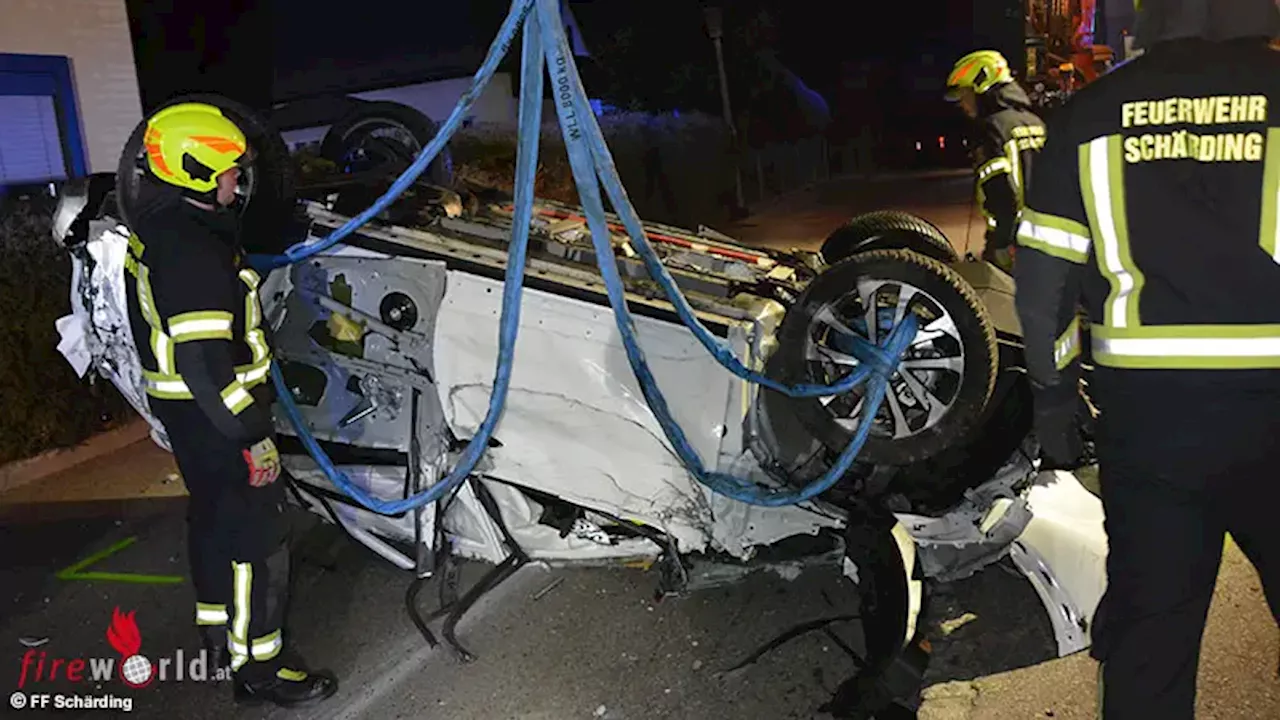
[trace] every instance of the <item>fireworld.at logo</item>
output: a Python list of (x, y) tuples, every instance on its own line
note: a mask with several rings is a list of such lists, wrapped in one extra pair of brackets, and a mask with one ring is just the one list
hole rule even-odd
[(138, 653), (141, 648), (141, 634), (134, 619), (135, 610), (123, 615), (117, 606), (113, 611), (112, 621), (107, 630), (106, 634), (108, 641), (121, 655), (122, 661), (119, 666), (120, 679), (132, 688), (142, 688), (150, 684), (154, 678), (155, 672), (149, 660)]
[(231, 678), (230, 667), (211, 667), (210, 653), (204, 649), (188, 657), (180, 647), (173, 656), (159, 657), (156, 662), (141, 654), (142, 636), (135, 619), (136, 610), (124, 614), (116, 606), (105, 637), (120, 657), (73, 658), (49, 657), (46, 652), (29, 649), (23, 654), (18, 688), (25, 688), (28, 682), (43, 682), (68, 681), (78, 683), (103, 683), (117, 678), (130, 688), (139, 689), (147, 687), (155, 681), (225, 681)]

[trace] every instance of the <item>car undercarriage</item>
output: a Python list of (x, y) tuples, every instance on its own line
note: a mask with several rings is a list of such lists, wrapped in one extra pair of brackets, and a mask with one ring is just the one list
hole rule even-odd
[[(492, 391), (514, 202), (499, 191), (418, 183), (408, 194), (329, 250), (265, 275), (261, 296), (278, 366), (306, 433), (282, 411), (276, 420), (293, 498), (413, 576), (406, 599), (426, 641), (437, 642), (416, 598), (429, 580), (449, 584), (457, 557), (492, 563), (495, 569), (474, 589), (443, 593), (444, 639), (463, 659), (470, 657), (456, 637), (456, 620), (478, 596), (530, 560), (556, 563), (655, 562), (660, 595), (680, 595), (735, 576), (702, 571), (709, 565), (748, 569), (794, 538), (810, 538), (806, 558), (836, 566), (863, 595), (869, 669), (841, 689), (848, 717), (868, 717), (869, 686), (889, 700), (915, 693), (928, 653), (918, 623), (929, 582), (960, 579), (1009, 556), (1045, 604), (1061, 656), (1089, 647), (1088, 624), (1103, 589), (1101, 505), (1069, 472), (1040, 470), (1010, 276), (990, 263), (957, 255), (936, 226), (899, 212), (871, 213), (836, 229), (820, 252), (758, 250), (715, 231), (645, 224), (645, 233), (702, 323), (729, 346), (742, 363), (782, 382), (832, 384), (856, 366), (850, 336), (876, 342), (911, 312), (920, 328), (902, 358), (856, 463), (832, 489), (811, 501), (780, 507), (756, 506), (719, 494), (697, 481), (672, 450), (627, 361), (582, 207), (535, 200), (512, 379), (501, 419), (471, 477), (438, 502), (393, 513), (372, 511), (335, 485), (302, 436), (313, 438), (332, 466), (375, 498), (409, 499), (444, 478), (484, 419)], [(726, 373), (689, 332), (637, 254), (619, 216), (609, 215), (611, 243), (641, 343), (674, 415), (708, 468), (773, 488), (802, 487), (828, 471), (864, 419), (862, 389), (827, 397), (794, 398)], [(72, 317), (58, 326), (68, 347), (120, 390), (152, 427), (154, 441), (167, 448), (164, 429), (150, 412), (128, 323), (123, 290), (129, 213), (140, 192), (140, 133), (135, 133), (117, 172), (65, 186), (54, 233), (73, 258)], [(419, 138), (370, 162), (373, 136), (346, 136), (346, 152), (366, 159), (298, 192), (280, 135), (242, 107), (218, 100), (250, 133), (260, 161), (245, 181), (240, 208), (251, 254), (324, 238), (378, 194), (430, 138)], [(373, 113), (371, 127), (397, 122)]]

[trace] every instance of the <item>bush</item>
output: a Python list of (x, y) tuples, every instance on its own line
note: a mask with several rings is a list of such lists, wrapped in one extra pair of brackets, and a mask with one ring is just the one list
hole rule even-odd
[[(457, 181), (511, 192), (513, 188), (517, 143), (515, 131), (501, 127), (475, 125), (457, 132), (450, 142)], [(535, 193), (537, 197), (577, 204), (577, 192), (558, 127), (544, 124), (540, 139), (539, 161), (535, 179)]]
[[(616, 113), (598, 118), (623, 184), (633, 205), (645, 220), (687, 226), (722, 222), (730, 218), (734, 164), (728, 137), (721, 120), (697, 113), (679, 114)], [(458, 180), (508, 191), (512, 190), (517, 144), (515, 129), (477, 125), (459, 131), (450, 142)], [(537, 196), (578, 205), (579, 200), (558, 121), (552, 117), (542, 128), (536, 187)]]
[(60, 338), (54, 321), (70, 312), (70, 257), (53, 242), (50, 232), (53, 203), (47, 197), (0, 199), (0, 399), (0, 463), (26, 458), (50, 449), (72, 446), (103, 430), (115, 427), (134, 416), (133, 410), (109, 382), (80, 379), (56, 348)]

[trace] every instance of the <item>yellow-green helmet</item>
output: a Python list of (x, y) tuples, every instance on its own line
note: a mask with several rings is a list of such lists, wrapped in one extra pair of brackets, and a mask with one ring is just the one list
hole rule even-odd
[(1008, 61), (1002, 54), (993, 50), (978, 50), (965, 55), (956, 62), (947, 80), (947, 92), (946, 97), (950, 100), (957, 100), (961, 88), (972, 88), (977, 95), (985, 93), (995, 86), (1014, 81)]
[(244, 132), (215, 106), (201, 103), (180, 103), (159, 111), (148, 120), (144, 138), (148, 167), (153, 175), (161, 181), (198, 194), (209, 193), (215, 189), (217, 176), (239, 164), (246, 155), (248, 145)]

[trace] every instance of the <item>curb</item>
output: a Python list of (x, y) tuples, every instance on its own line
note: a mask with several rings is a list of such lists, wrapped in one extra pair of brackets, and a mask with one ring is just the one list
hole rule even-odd
[(55, 449), (27, 459), (15, 461), (0, 467), (0, 494), (114, 452), (149, 437), (150, 426), (144, 419), (138, 418), (123, 426), (95, 435), (79, 445), (69, 448)]

